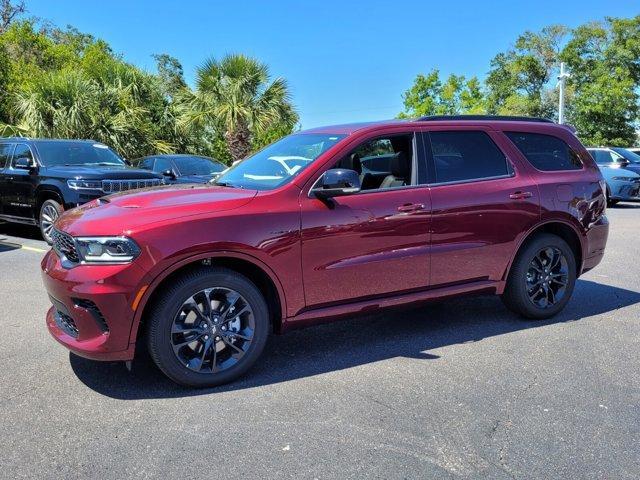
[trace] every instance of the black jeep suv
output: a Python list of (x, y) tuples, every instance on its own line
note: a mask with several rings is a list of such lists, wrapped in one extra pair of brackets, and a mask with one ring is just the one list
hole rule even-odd
[(12, 222), (39, 225), (43, 238), (51, 244), (50, 235), (54, 222), (63, 211), (107, 194), (131, 189), (155, 186), (163, 183), (161, 175), (145, 170), (131, 168), (128, 164), (106, 145), (90, 140), (65, 140), (10, 138), (0, 140), (0, 219)]

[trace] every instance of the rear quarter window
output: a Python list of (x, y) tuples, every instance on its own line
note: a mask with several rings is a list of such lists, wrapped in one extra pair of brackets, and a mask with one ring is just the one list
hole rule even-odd
[(553, 171), (576, 170), (582, 169), (582, 163), (577, 155), (566, 142), (557, 137), (550, 135), (536, 133), (516, 132), (504, 132), (532, 165), (537, 169), (543, 171)]

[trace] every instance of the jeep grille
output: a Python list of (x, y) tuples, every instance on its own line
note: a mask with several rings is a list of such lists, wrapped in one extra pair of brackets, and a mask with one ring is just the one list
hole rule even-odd
[(129, 179), (125, 180), (102, 180), (102, 190), (108, 194), (149, 187), (157, 186), (162, 184), (162, 179)]

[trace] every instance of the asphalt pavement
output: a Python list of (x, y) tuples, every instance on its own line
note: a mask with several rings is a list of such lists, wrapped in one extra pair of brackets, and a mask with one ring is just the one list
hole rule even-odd
[(47, 248), (33, 227), (0, 225), (0, 378), (0, 478), (178, 478), (423, 479), (428, 478), (557, 479), (638, 479), (640, 470), (640, 204), (623, 204), (608, 211), (612, 228), (604, 262), (579, 280), (572, 300), (558, 317), (544, 322), (523, 321), (507, 311), (497, 297), (461, 298), (410, 310), (381, 313), (272, 337), (259, 364), (243, 380), (217, 389), (191, 390), (171, 384), (145, 357), (135, 362), (131, 373), (120, 363), (97, 363), (74, 356), (50, 338), (43, 320), (49, 303), (40, 278), (40, 261)]

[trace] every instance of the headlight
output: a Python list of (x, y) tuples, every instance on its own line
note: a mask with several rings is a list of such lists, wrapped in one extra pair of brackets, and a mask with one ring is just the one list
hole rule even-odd
[(613, 180), (629, 182), (635, 182), (637, 177), (630, 177), (620, 176), (618, 177), (613, 177)]
[(80, 261), (86, 263), (128, 263), (134, 260), (140, 254), (140, 249), (134, 241), (125, 237), (76, 237), (75, 240)]
[(94, 180), (67, 180), (67, 183), (70, 188), (76, 190), (102, 190), (102, 182)]

